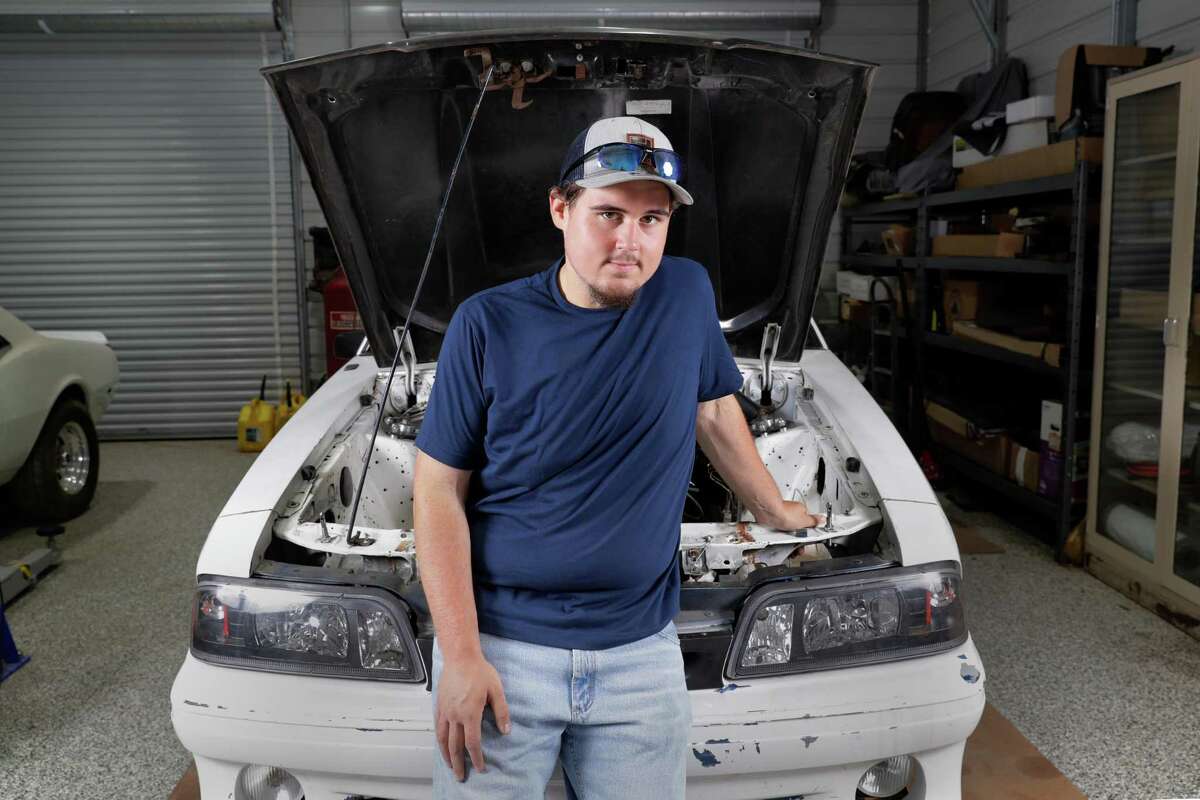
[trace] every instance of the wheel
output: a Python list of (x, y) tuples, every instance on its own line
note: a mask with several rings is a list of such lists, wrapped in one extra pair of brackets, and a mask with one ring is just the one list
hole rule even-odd
[(27, 521), (40, 523), (61, 522), (74, 518), (87, 509), (95, 494), (99, 469), (99, 448), (95, 428), (86, 407), (78, 400), (66, 399), (59, 402), (52, 410), (38, 437), (26, 462), (9, 485), (9, 494), (20, 516)]

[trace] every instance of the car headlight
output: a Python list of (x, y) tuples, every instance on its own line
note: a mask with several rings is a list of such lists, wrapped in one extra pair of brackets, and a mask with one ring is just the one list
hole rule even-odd
[(960, 592), (960, 568), (954, 561), (913, 568), (895, 569), (854, 576), (850, 581), (844, 576), (769, 584), (750, 595), (740, 615), (726, 672), (732, 678), (820, 670), (914, 657), (950, 649), (964, 642), (967, 634)]
[(203, 576), (198, 582), (192, 614), (192, 652), (202, 660), (223, 665), (272, 671), (394, 681), (424, 682), (425, 672), (404, 605), (383, 590), (360, 587), (351, 588), (301, 584), (281, 584), (259, 580), (244, 581)]

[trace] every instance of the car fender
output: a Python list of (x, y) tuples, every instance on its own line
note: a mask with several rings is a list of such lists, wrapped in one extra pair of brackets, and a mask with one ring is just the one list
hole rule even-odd
[(809, 382), (815, 388), (815, 401), (831, 413), (846, 435), (879, 493), (884, 517), (894, 534), (903, 564), (907, 566), (946, 560), (960, 561), (960, 555), (950, 525), (934, 491), (907, 445), (876, 400), (834, 353), (820, 348), (805, 351), (800, 364)]
[(291, 488), (303, 485), (299, 473), (310, 453), (324, 450), (322, 443), (332, 439), (361, 407), (357, 398), (369, 389), (378, 372), (373, 357), (354, 358), (341, 368), (304, 403), (258, 455), (226, 503), (212, 527), (201, 551), (196, 573), (240, 577), (249, 577), (269, 541), (274, 518), (291, 494)]
[(29, 334), (15, 339), (0, 361), (0, 383), (6, 387), (0, 409), (5, 421), (5, 435), (0, 442), (0, 475), (15, 473), (27, 459), (51, 410), (65, 391), (79, 391), (94, 421), (104, 414), (117, 379), (116, 357), (107, 346), (85, 341), (51, 339), (29, 329)]

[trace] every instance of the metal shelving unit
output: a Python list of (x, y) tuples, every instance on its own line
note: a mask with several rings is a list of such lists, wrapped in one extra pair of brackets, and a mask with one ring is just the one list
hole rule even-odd
[[(1081, 373), (1091, 369), (1080, 361), (1081, 344), (1091, 337), (1091, 314), (1084, 315), (1084, 280), (1096, 263), (1096, 248), (1088, 235), (1088, 205), (1098, 201), (1099, 166), (1081, 160), (1072, 173), (989, 186), (865, 204), (842, 211), (842, 266), (877, 276), (898, 275), (916, 280), (916, 312), (910, 315), (907, 340), (911, 342), (918, 394), (917, 409), (923, 408), (926, 349), (953, 350), (979, 358), (1026, 368), (1033, 374), (1058, 378), (1063, 400), (1062, 451), (1064, 455), (1059, 497), (1046, 498), (943, 448), (933, 447), (943, 462), (969, 481), (984, 485), (1024, 508), (1055, 520), (1054, 547), (1060, 552), (1074, 524), (1083, 517), (1085, 508), (1072, 502), (1076, 466), (1071, 455), (1076, 445)], [(927, 331), (917, 321), (929, 320), (929, 275), (946, 271), (1047, 276), (1064, 279), (1068, 334), (1058, 367), (1030, 356), (972, 340)], [(928, 225), (931, 209), (946, 210), (1007, 199), (1027, 198), (1052, 201), (1058, 196), (1072, 204), (1072, 259), (1060, 261), (1009, 258), (935, 257), (931, 255)], [(916, 226), (916, 255), (903, 257), (852, 253), (849, 245), (854, 222), (882, 222), (903, 221)], [(923, 422), (906, 432), (911, 444), (926, 445)], [(925, 417), (920, 413), (911, 415), (921, 421)]]

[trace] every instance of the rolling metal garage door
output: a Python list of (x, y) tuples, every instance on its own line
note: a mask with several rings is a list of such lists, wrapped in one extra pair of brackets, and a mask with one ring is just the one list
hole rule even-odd
[(0, 36), (0, 77), (7, 103), (0, 117), (0, 304), (37, 329), (101, 330), (111, 341), (120, 362), (121, 384), (100, 430), (104, 438), (163, 438), (234, 435), (237, 412), (267, 374), (269, 395), (277, 402), (286, 379), (299, 387), (301, 355), (288, 133), (258, 68), (281, 60), (279, 33), (233, 33), (29, 34)]

